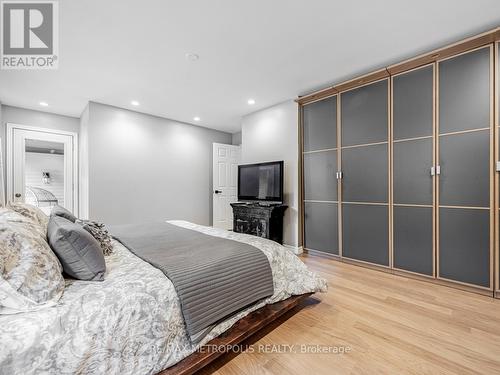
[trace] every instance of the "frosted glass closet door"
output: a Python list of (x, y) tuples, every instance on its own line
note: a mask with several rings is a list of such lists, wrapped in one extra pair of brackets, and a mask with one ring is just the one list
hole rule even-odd
[(345, 257), (381, 265), (389, 266), (389, 253), (388, 222), (389, 218), (388, 193), (388, 96), (389, 84), (388, 80), (382, 80), (341, 94), (342, 162), (342, 218), (343, 240), (342, 255)]
[(302, 110), (303, 120), (303, 170), (304, 192), (304, 244), (307, 249), (321, 251), (337, 255), (339, 251), (338, 240), (338, 192), (336, 174), (338, 170), (337, 165), (337, 98), (333, 97), (305, 105)]
[(433, 84), (434, 66), (430, 65), (413, 71), (395, 76), (393, 80), (393, 259), (393, 267), (402, 270), (433, 276), (434, 272), (433, 233), (433, 179), (430, 172), (433, 165), (433, 99)]
[(487, 288), (491, 287), (490, 282), (490, 163), (491, 91), (491, 48), (487, 47), (439, 62), (439, 162), (441, 169), (439, 180), (439, 239), (438, 243), (439, 277), (464, 283)]
[[(500, 179), (498, 170), (500, 165), (500, 101), (500, 60), (500, 42), (496, 42), (496, 51), (497, 55), (496, 62), (496, 77), (497, 81), (496, 86), (496, 115), (495, 122), (496, 120), (497, 142), (497, 185), (500, 184)], [(496, 240), (497, 241), (496, 272), (496, 282), (497, 298), (500, 298), (500, 243), (500, 236), (498, 236)], [(497, 217), (498, 219), (496, 225), (499, 226), (500, 224), (500, 212), (497, 213)], [(500, 196), (496, 198), (499, 203), (500, 201)], [(500, 203), (497, 207), (500, 211)], [(497, 189), (500, 195), (500, 188)], [(496, 229), (499, 230), (499, 234), (500, 234), (499, 228)]]

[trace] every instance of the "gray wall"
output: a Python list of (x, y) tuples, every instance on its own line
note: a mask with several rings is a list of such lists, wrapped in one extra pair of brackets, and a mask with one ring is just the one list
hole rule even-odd
[(241, 145), (242, 141), (242, 131), (235, 133), (232, 134), (232, 145), (237, 145), (235, 146)]
[(298, 141), (297, 104), (291, 100), (245, 116), (242, 120), (242, 163), (253, 163), (278, 160), (284, 160), (285, 167), (284, 184), (284, 202), (289, 206), (285, 213), (284, 222), (284, 243), (293, 246), (298, 246), (298, 209), (299, 205), (298, 192)]
[(0, 105), (0, 133), (2, 148), (2, 158), (5, 165), (6, 159), (6, 148), (5, 144), (6, 140), (6, 123), (13, 123), (21, 125), (27, 125), (51, 129), (67, 131), (79, 133), (79, 128), (80, 126), (78, 118), (55, 114), (46, 112), (27, 109), (5, 105)]
[(88, 143), (88, 160), (81, 160), (83, 169), (88, 168), (88, 184), (89, 218), (111, 224), (132, 223), (157, 220), (183, 219), (208, 226), (212, 221), (212, 142), (231, 144), (232, 140), (231, 134), (199, 127), (145, 114), (91, 102), (89, 105), (85, 130), (81, 137)]
[(5, 105), (2, 105), (2, 123), (0, 129), (2, 135), (5, 135), (5, 123), (11, 123), (34, 126), (45, 128), (67, 131), (79, 133), (79, 118), (40, 111)]

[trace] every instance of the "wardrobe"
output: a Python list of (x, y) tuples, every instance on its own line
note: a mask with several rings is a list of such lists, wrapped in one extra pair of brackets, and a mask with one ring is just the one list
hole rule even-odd
[(500, 202), (499, 175), (500, 166), (499, 91), (500, 29), (489, 32), (306, 96), (298, 98), (299, 105), (302, 242), (305, 251), (324, 255), (343, 261), (431, 281), (485, 294), (500, 296), (500, 271), (499, 242)]

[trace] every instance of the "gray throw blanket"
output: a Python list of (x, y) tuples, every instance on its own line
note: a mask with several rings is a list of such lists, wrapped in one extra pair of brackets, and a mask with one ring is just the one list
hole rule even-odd
[(265, 254), (260, 250), (248, 244), (209, 235), (164, 222), (115, 226), (109, 226), (109, 232), (134, 254), (162, 271), (172, 282), (178, 295), (188, 334), (193, 343), (198, 343), (208, 332), (214, 324), (232, 315), (245, 307), (273, 294), (274, 290), (271, 267)]

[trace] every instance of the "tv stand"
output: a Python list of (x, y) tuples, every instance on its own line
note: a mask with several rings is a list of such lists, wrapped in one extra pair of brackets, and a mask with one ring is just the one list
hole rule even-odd
[(284, 213), (288, 206), (280, 203), (262, 202), (237, 202), (231, 204), (233, 211), (233, 232), (249, 234), (273, 240), (281, 244), (283, 243), (283, 219)]

